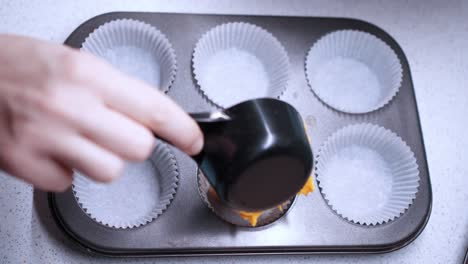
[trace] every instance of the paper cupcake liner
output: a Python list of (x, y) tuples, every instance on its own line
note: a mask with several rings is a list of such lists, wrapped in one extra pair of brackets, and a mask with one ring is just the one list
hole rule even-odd
[(163, 92), (167, 92), (174, 81), (177, 68), (176, 63), (176, 57), (172, 46), (164, 34), (154, 27), (146, 23), (140, 21), (129, 19), (120, 19), (109, 22), (102, 25), (94, 31), (87, 37), (82, 45), (81, 50), (88, 52), (105, 59), (124, 72), (147, 82), (157, 87)]
[(264, 29), (251, 24), (239, 22), (218, 25), (203, 35), (196, 45), (192, 61), (193, 65), (194, 77), (202, 94), (208, 101), (218, 107), (227, 107), (246, 100), (263, 97), (279, 98), (287, 86), (290, 75), (290, 64), (286, 51), (279, 41), (270, 33)]
[(229, 207), (222, 202), (219, 198), (202, 172), (199, 169), (197, 175), (197, 180), (199, 193), (201, 197), (204, 202), (213, 213), (226, 222), (240, 227), (254, 228), (258, 228), (265, 227), (275, 222), (284, 216), (285, 216), (291, 207), (295, 199), (295, 197), (279, 206), (264, 211), (258, 219), (257, 225), (253, 226), (246, 220), (241, 217), (239, 211)]
[(79, 173), (75, 173), (72, 189), (76, 199), (83, 211), (91, 218), (97, 222), (108, 227), (125, 229), (138, 227), (150, 223), (165, 211), (174, 197), (178, 184), (178, 180), (179, 174), (176, 159), (166, 144), (158, 141), (154, 151), (149, 159), (142, 163), (129, 164), (121, 177), (111, 183), (98, 183), (93, 181)]
[(320, 150), (317, 159), (316, 168), (317, 182), (324, 198), (332, 209), (339, 215), (351, 222), (364, 225), (373, 225), (382, 224), (394, 220), (403, 214), (413, 202), (418, 191), (419, 183), (419, 171), (415, 156), (407, 144), (393, 132), (377, 125), (363, 123), (342, 128), (329, 137)]
[(402, 81), (402, 67), (397, 55), (385, 42), (368, 33), (354, 30), (340, 30), (328, 34), (319, 39), (310, 49), (306, 58), (305, 69), (308, 82), (313, 91), (321, 101), (333, 108), (343, 112), (357, 114), (370, 112), (378, 109), (389, 103), (397, 93)]

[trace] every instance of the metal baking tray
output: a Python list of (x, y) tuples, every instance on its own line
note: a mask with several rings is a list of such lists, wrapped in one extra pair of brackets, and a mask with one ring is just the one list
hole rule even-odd
[[(282, 43), (290, 57), (292, 72), (288, 88), (281, 98), (295, 106), (307, 121), (312, 139), (312, 146), (315, 153), (327, 137), (343, 126), (354, 123), (367, 122), (381, 125), (397, 133), (410, 146), (416, 157), (420, 172), (420, 187), (414, 202), (407, 212), (397, 219), (386, 224), (370, 227), (350, 223), (333, 212), (326, 203), (318, 189), (307, 197), (301, 196), (296, 199), (287, 215), (268, 227), (258, 228), (241, 228), (227, 224), (210, 211), (203, 202), (197, 190), (197, 168), (195, 163), (179, 151), (175, 150), (180, 172), (180, 181), (177, 194), (167, 211), (153, 222), (142, 227), (125, 230), (117, 230), (99, 225), (83, 213), (70, 190), (60, 194), (49, 194), (49, 204), (58, 226), (76, 243), (90, 252), (113, 256), (165, 256), (188, 255), (322, 253), (373, 253), (393, 251), (409, 244), (422, 232), (429, 218), (432, 200), (431, 187), (416, 101), (408, 62), (400, 46), (391, 36), (377, 26), (360, 20), (340, 18), (267, 16), (154, 13), (135, 13), (120, 12), (100, 15), (85, 22), (70, 35), (65, 44), (78, 48), (93, 30), (108, 21), (121, 18), (133, 18), (154, 25), (168, 37), (176, 52), (178, 69), (174, 83), (168, 94), (188, 111), (194, 112), (214, 109), (198, 91), (193, 78), (191, 63), (193, 49), (198, 39), (211, 28), (222, 23), (242, 21), (255, 24), (269, 31)], [(353, 29), (371, 33), (386, 42), (396, 53), (401, 61), (403, 69), (403, 81), (397, 96), (385, 107), (369, 114), (355, 115), (340, 113), (323, 104), (313, 93), (307, 83), (304, 68), (306, 53), (315, 41), (326, 33), (340, 29)]]

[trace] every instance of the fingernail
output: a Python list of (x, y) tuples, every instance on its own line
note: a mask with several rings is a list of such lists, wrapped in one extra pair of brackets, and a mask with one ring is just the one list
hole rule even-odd
[(190, 150), (190, 155), (195, 155), (199, 153), (202, 149), (204, 142), (203, 138), (204, 137), (200, 136), (191, 147)]

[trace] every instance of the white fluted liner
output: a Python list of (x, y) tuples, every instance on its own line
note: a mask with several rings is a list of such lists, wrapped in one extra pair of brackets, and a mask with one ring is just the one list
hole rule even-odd
[(419, 171), (415, 156), (407, 144), (398, 136), (389, 130), (379, 126), (367, 123), (346, 126), (329, 137), (320, 150), (317, 159), (316, 168), (317, 180), (323, 196), (331, 208), (348, 221), (364, 225), (373, 225), (382, 224), (397, 218), (407, 210), (415, 198), (419, 188)]
[(158, 141), (150, 159), (143, 163), (133, 164), (131, 168), (127, 168), (125, 172), (120, 178), (109, 184), (95, 182), (79, 173), (75, 173), (73, 184), (72, 186), (75, 197), (80, 206), (87, 215), (97, 222), (108, 227), (124, 229), (138, 227), (149, 223), (155, 219), (165, 211), (174, 197), (178, 184), (178, 180), (179, 174), (176, 159), (166, 144)]
[(208, 101), (220, 107), (228, 107), (245, 100), (262, 97), (279, 98), (286, 88), (290, 77), (290, 63), (286, 51), (279, 41), (269, 32), (262, 28), (252, 24), (241, 22), (233, 22), (217, 26), (203, 35), (196, 45), (193, 56), (193, 70), (196, 81), (202, 93)]
[(168, 91), (174, 80), (177, 68), (175, 52), (166, 36), (153, 26), (143, 22), (131, 19), (118, 19), (103, 24), (90, 34), (85, 40), (82, 46), (81, 50), (88, 52), (105, 59), (121, 70), (125, 72), (141, 79), (157, 87), (164, 92)]
[(378, 109), (389, 103), (397, 93), (402, 81), (402, 67), (397, 55), (387, 43), (368, 33), (354, 30), (340, 30), (328, 34), (319, 39), (310, 49), (306, 58), (306, 74), (310, 87), (321, 100), (328, 105), (340, 111), (357, 114), (370, 112)]

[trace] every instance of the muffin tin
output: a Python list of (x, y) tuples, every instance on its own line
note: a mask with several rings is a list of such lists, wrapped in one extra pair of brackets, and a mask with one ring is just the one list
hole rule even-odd
[[(209, 111), (219, 107), (202, 92), (193, 73), (192, 61), (196, 44), (202, 36), (217, 26), (231, 22), (249, 23), (270, 32), (283, 46), (289, 58), (290, 72), (287, 88), (281, 93), (281, 99), (291, 103), (303, 116), (311, 136), (313, 150), (317, 153), (326, 140), (335, 132), (351, 124), (369, 123), (381, 126), (394, 132), (408, 145), (414, 154), (419, 172), (419, 183), (418, 192), (411, 206), (399, 217), (390, 221), (372, 226), (360, 225), (344, 219), (332, 210), (318, 189), (309, 195), (296, 197), (286, 214), (272, 224), (259, 228), (249, 228), (230, 225), (219, 218), (206, 206), (199, 193), (196, 163), (176, 149), (172, 149), (178, 164), (179, 182), (175, 196), (170, 206), (152, 222), (136, 228), (118, 229), (107, 227), (88, 217), (78, 204), (71, 189), (64, 193), (49, 195), (49, 204), (58, 226), (76, 243), (90, 252), (113, 256), (162, 256), (185, 255), (318, 253), (371, 253), (392, 251), (407, 245), (421, 233), (429, 218), (432, 200), (431, 188), (417, 108), (408, 62), (399, 45), (383, 30), (366, 22), (352, 19), (334, 18), (185, 14), (159, 13), (122, 13), (104, 14), (91, 19), (75, 30), (66, 41), (67, 45), (80, 48), (87, 37), (96, 29), (107, 22), (119, 19), (133, 19), (145, 22), (157, 28), (171, 43), (177, 59), (177, 73), (168, 94), (189, 112)], [(314, 43), (327, 34), (341, 30), (354, 30), (371, 34), (381, 40), (393, 50), (401, 63), (402, 77), (398, 92), (393, 99), (377, 110), (363, 114), (348, 114), (334, 109), (321, 101), (308, 84), (305, 69), (306, 56)]]

